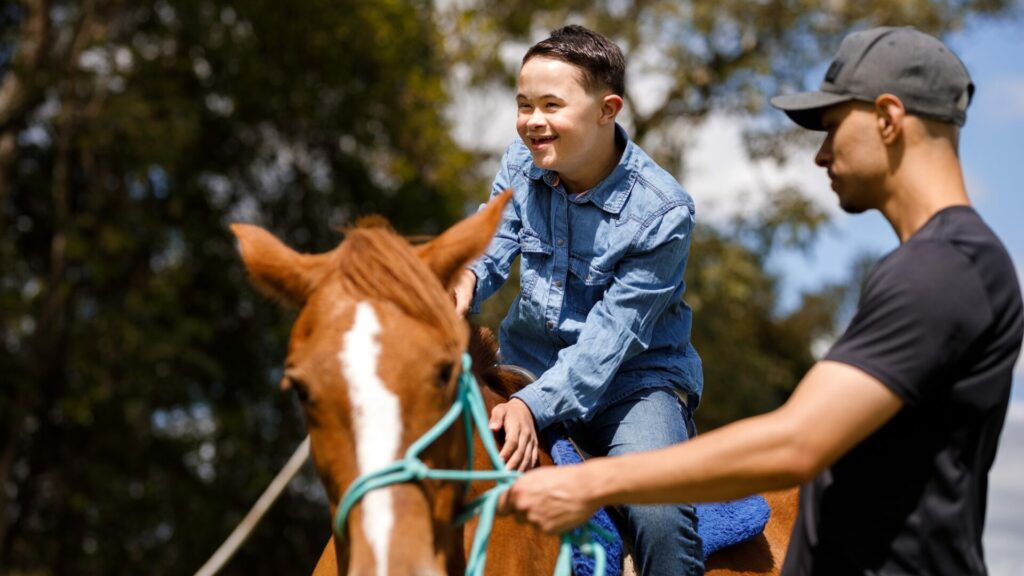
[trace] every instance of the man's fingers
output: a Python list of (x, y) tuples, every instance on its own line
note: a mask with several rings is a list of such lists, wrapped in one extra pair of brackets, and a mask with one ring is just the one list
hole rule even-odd
[(500, 494), (495, 512), (500, 515), (505, 515), (513, 512), (513, 509), (511, 501), (511, 496), (512, 490), (510, 489)]
[(514, 487), (502, 493), (499, 498), (496, 510), (497, 514), (502, 515), (512, 515), (518, 524), (525, 524), (528, 522), (526, 513), (518, 508), (516, 500), (516, 493)]

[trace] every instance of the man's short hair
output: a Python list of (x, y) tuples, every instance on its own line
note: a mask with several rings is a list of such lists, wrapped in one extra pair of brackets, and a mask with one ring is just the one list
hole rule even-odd
[(542, 57), (560, 60), (578, 67), (583, 75), (583, 86), (589, 92), (604, 88), (619, 96), (624, 96), (625, 59), (619, 47), (605, 36), (579, 25), (568, 25), (551, 32), (550, 37), (532, 46), (523, 57), (522, 64), (535, 57)]

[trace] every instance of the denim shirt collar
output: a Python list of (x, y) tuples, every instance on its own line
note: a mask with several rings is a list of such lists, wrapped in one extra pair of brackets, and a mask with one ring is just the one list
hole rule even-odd
[[(616, 143), (624, 143), (624, 149), (618, 164), (608, 176), (582, 197), (577, 198), (573, 195), (569, 195), (569, 200), (575, 203), (591, 202), (602, 210), (611, 214), (619, 214), (628, 198), (630, 191), (639, 172), (635, 165), (639, 160), (636, 146), (630, 139), (623, 127), (615, 123), (615, 135)], [(537, 167), (530, 159), (524, 166), (523, 172), (532, 180), (543, 180), (552, 187), (556, 186), (558, 182), (558, 176), (557, 172)]]

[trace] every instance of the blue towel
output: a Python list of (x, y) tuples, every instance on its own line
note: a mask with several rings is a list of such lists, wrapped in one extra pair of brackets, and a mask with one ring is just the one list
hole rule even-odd
[[(591, 519), (593, 523), (605, 529), (608, 534), (615, 536), (614, 541), (608, 541), (594, 534), (594, 538), (605, 548), (607, 556), (606, 576), (620, 576), (623, 557), (623, 544), (617, 528), (606, 510), (602, 508), (597, 511)], [(556, 465), (563, 465), (580, 464), (582, 460), (575, 448), (566, 438), (545, 435), (544, 440), (546, 444), (550, 443), (549, 450)], [(574, 576), (593, 576), (595, 566), (593, 558), (582, 553), (577, 546), (573, 546), (572, 569)]]
[(705, 558), (709, 557), (711, 553), (755, 537), (763, 531), (771, 511), (765, 499), (759, 495), (755, 495), (729, 502), (696, 504), (695, 506), (698, 519), (698, 532), (702, 539)]
[[(714, 552), (754, 537), (762, 532), (770, 516), (770, 508), (763, 497), (757, 495), (728, 502), (699, 504), (695, 506), (698, 519), (698, 532), (702, 540), (705, 559)], [(582, 459), (567, 438), (545, 434), (543, 440), (548, 447), (556, 465), (568, 465), (581, 463)], [(607, 576), (620, 576), (624, 546), (620, 537), (611, 542), (598, 538), (607, 551)], [(592, 576), (594, 567), (593, 559), (574, 548), (572, 563), (574, 576)], [(606, 511), (602, 508), (590, 520), (605, 529), (611, 534), (619, 535), (616, 526)]]

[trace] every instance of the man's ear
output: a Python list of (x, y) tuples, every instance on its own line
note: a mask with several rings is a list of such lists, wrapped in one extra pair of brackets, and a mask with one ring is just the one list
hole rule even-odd
[(891, 144), (901, 137), (903, 129), (903, 122), (906, 116), (906, 110), (900, 99), (895, 95), (886, 93), (877, 97), (875, 101), (876, 118), (880, 136), (882, 140), (885, 144)]
[(416, 248), (417, 254), (437, 276), (446, 289), (449, 289), (458, 272), (480, 255), (485, 250), (501, 221), (503, 211), (512, 196), (512, 190), (507, 190), (493, 199), (481, 210), (453, 226), (432, 241)]
[(621, 96), (614, 94), (607, 94), (602, 98), (601, 114), (599, 122), (603, 124), (614, 122), (618, 114), (622, 109), (624, 104)]
[(246, 268), (254, 285), (269, 296), (283, 300), (293, 305), (302, 306), (309, 295), (329, 268), (332, 253), (313, 255), (299, 253), (291, 249), (267, 231), (257, 226), (236, 223), (231, 225), (231, 229), (239, 241), (239, 249)]

